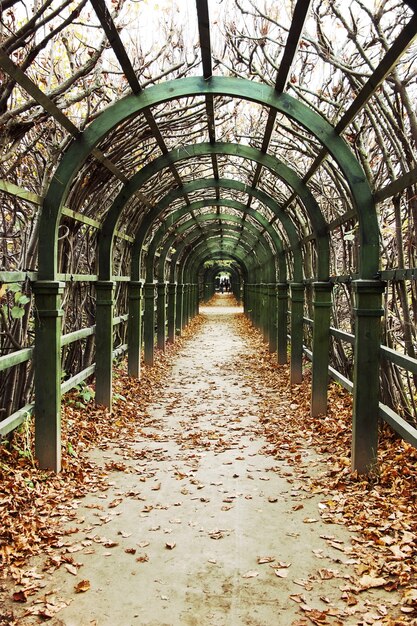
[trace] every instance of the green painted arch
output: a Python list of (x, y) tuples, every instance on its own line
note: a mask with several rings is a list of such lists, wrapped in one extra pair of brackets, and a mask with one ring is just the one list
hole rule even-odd
[[(225, 221), (220, 224), (217, 223), (219, 220), (216, 213), (197, 216), (189, 220), (176, 229), (167, 239), (164, 248), (164, 253), (167, 246), (176, 248), (176, 239), (187, 232), (201, 233), (204, 237), (205, 231), (202, 232), (198, 227), (208, 222), (215, 222), (216, 229), (226, 233), (232, 228), (231, 224), (226, 222), (232, 222), (238, 225), (238, 228), (234, 228), (235, 232), (240, 232), (241, 219), (236, 216), (223, 215)], [(158, 240), (153, 240), (152, 244), (147, 253), (146, 274), (146, 282), (152, 282), (154, 274), (154, 258), (156, 249), (159, 244), (159, 237)], [(246, 224), (245, 228), (249, 233), (253, 234), (253, 241), (251, 245), (255, 246), (258, 232), (255, 225), (250, 224)], [(270, 251), (271, 259), (275, 259), (275, 255), (271, 250), (267, 241), (262, 240), (258, 243)]]
[[(169, 243), (166, 243), (160, 255), (158, 265), (158, 282), (163, 282), (165, 279), (165, 270), (168, 252), (171, 247)], [(248, 258), (246, 254), (243, 256), (236, 254), (229, 254), (229, 258), (233, 258), (244, 270), (246, 278), (250, 268), (257, 260), (251, 259), (252, 263), (248, 263)], [(175, 254), (170, 261), (170, 282), (175, 282), (178, 267), (178, 254)]]
[[(237, 216), (224, 213), (221, 214), (208, 213), (199, 215), (190, 221), (185, 222), (178, 226), (170, 226), (166, 220), (154, 234), (151, 243), (148, 248), (146, 258), (146, 279), (149, 283), (151, 279), (150, 276), (153, 275), (154, 262), (153, 258), (164, 237), (168, 234), (168, 240), (172, 242), (172, 247), (174, 247), (175, 237), (184, 233), (188, 228), (190, 224), (196, 224), (208, 221), (231, 221), (246, 226), (246, 222)], [(266, 219), (261, 216), (254, 210), (245, 210), (248, 208), (243, 204), (229, 199), (226, 206), (224, 201), (213, 200), (209, 200), (195, 202), (188, 206), (183, 207), (172, 214), (173, 218), (177, 219), (184, 216), (197, 209), (207, 206), (225, 206), (232, 207), (243, 212), (253, 215), (254, 219), (264, 227), (269, 234), (274, 245), (276, 258), (281, 259), (280, 276), (283, 270), (285, 276), (285, 260), (283, 255), (282, 244), (276, 232), (270, 225)], [(249, 223), (251, 230), (256, 227)], [(175, 231), (170, 233), (174, 227)]]
[(246, 253), (238, 254), (231, 247), (229, 251), (226, 249), (222, 251), (218, 250), (208, 250), (201, 246), (197, 249), (190, 251), (188, 261), (192, 263), (194, 267), (200, 267), (207, 260), (221, 260), (226, 258), (235, 260), (241, 267), (245, 282), (249, 282), (251, 277), (255, 274), (256, 269), (249, 268), (245, 263)]
[(190, 257), (203, 251), (211, 255), (215, 253), (222, 253), (228, 257), (233, 253), (245, 263), (248, 273), (254, 273), (256, 268), (259, 268), (261, 264), (258, 258), (253, 253), (253, 249), (250, 244), (241, 241), (239, 250), (234, 249), (238, 239), (230, 233), (223, 236), (221, 246), (219, 244), (219, 240), (218, 233), (212, 235), (182, 243), (181, 247), (175, 254), (172, 260), (171, 270), (177, 274), (179, 278), (178, 282), (183, 282), (184, 267)]
[[(216, 271), (220, 271), (224, 268), (226, 272), (230, 270), (229, 266), (224, 265), (224, 259), (217, 259), (215, 254), (212, 258), (211, 255), (208, 260), (216, 261), (217, 265), (209, 268), (204, 268), (204, 261), (200, 264), (200, 268), (202, 268), (205, 272), (217, 268)], [(242, 280), (246, 281), (248, 276), (247, 269), (243, 263), (244, 262), (238, 261), (235, 259), (228, 258), (228, 260), (232, 260), (235, 264), (233, 267), (235, 273), (240, 275)]]
[[(191, 77), (161, 83), (148, 88), (137, 95), (129, 95), (108, 108), (69, 146), (54, 175), (44, 200), (40, 223), (39, 246), (39, 278), (55, 280), (57, 273), (57, 242), (58, 228), (62, 209), (71, 183), (80, 167), (100, 141), (105, 138), (108, 133), (122, 122), (140, 113), (145, 109), (175, 99), (202, 95), (228, 96), (251, 101), (267, 106), (287, 116), (310, 132), (327, 150), (344, 176), (351, 191), (353, 203), (358, 215), (360, 248), (359, 253), (359, 270), (361, 278), (372, 278), (378, 270), (379, 258), (378, 223), (372, 193), (361, 166), (348, 146), (327, 121), (305, 105), (285, 93), (277, 93), (275, 89), (266, 85), (240, 78), (224, 77), (211, 77), (209, 81), (202, 77)], [(167, 155), (170, 159), (175, 150)]]
[[(279, 204), (264, 192), (254, 188), (250, 188), (239, 181), (228, 179), (199, 179), (186, 184), (182, 188), (173, 190), (155, 205), (155, 208), (148, 212), (141, 223), (132, 248), (132, 275), (140, 275), (140, 257), (145, 239), (154, 220), (174, 201), (183, 196), (197, 190), (210, 188), (234, 190), (252, 195), (259, 201), (270, 209), (282, 224), (292, 248), (295, 280), (302, 280), (302, 268), (301, 249), (295, 227), (288, 214), (283, 211)], [(317, 235), (318, 245), (318, 279), (323, 280), (328, 279), (329, 267), (329, 242), (328, 237), (322, 229)], [(309, 207), (318, 206), (315, 200), (306, 187), (306, 196), (310, 196)], [(231, 199), (225, 199), (221, 201), (224, 206), (229, 206), (233, 208), (239, 208), (235, 205), (229, 204)], [(164, 220), (164, 224), (170, 225), (175, 219), (168, 215)], [(259, 212), (255, 209), (247, 212), (254, 215), (253, 211)], [(216, 201), (212, 203), (217, 205)]]
[[(229, 233), (227, 237), (223, 237), (222, 247), (219, 246), (218, 240), (218, 236), (201, 239), (197, 239), (192, 245), (183, 250), (182, 258), (180, 259), (178, 273), (181, 278), (181, 282), (187, 282), (185, 276), (189, 278), (190, 273), (195, 273), (195, 262), (194, 257), (204, 250), (212, 255), (216, 252), (223, 252), (227, 254), (236, 250), (236, 243), (239, 243), (239, 252), (242, 257), (255, 257), (253, 247), (250, 243), (239, 240), (233, 233)], [(267, 265), (267, 261), (258, 259), (251, 265), (247, 264), (248, 273), (254, 276), (263, 277), (264, 273), (263, 268)]]
[(271, 250), (262, 242), (257, 242), (255, 233), (254, 235), (245, 230), (245, 239), (238, 239), (242, 232), (239, 228), (233, 225), (225, 225), (221, 226), (212, 223), (202, 234), (200, 231), (193, 230), (187, 234), (185, 238), (179, 243), (178, 248), (174, 256), (176, 264), (181, 268), (188, 256), (187, 249), (191, 245), (191, 252), (201, 243), (206, 244), (208, 249), (218, 249), (226, 239), (233, 242), (236, 246), (236, 243), (246, 251), (246, 254), (259, 259), (258, 264), (261, 266), (267, 263), (271, 257)]
[(221, 272), (229, 273), (231, 275), (236, 279), (241, 277), (240, 272), (241, 268), (239, 266), (235, 267), (235, 265), (226, 265), (223, 263), (219, 262), (210, 267), (204, 267), (204, 264), (199, 266), (199, 277), (201, 276), (203, 282), (209, 282), (214, 281), (217, 274)]
[[(297, 233), (291, 218), (282, 209), (279, 204), (264, 192), (247, 186), (239, 181), (227, 179), (199, 179), (169, 193), (146, 215), (140, 225), (132, 250), (132, 273), (137, 263), (144, 240), (154, 220), (174, 201), (181, 197), (185, 193), (190, 193), (196, 190), (211, 188), (220, 189), (230, 189), (249, 194), (268, 207), (277, 217), (285, 231), (293, 252), (301, 251)], [(316, 201), (309, 191), (305, 186), (304, 194), (305, 204), (307, 212), (320, 217), (314, 220), (320, 223), (316, 227), (313, 223), (313, 228), (317, 243), (318, 253), (318, 275), (321, 280), (327, 279), (329, 271), (329, 240), (325, 228), (325, 222)], [(301, 280), (302, 275), (301, 258), (299, 267), (294, 270), (297, 275), (297, 280)], [(163, 222), (169, 223), (171, 219), (169, 214)]]
[[(188, 231), (191, 237), (191, 233), (199, 234), (203, 237), (208, 231), (220, 229), (220, 232), (227, 233), (232, 230), (242, 234), (239, 227), (234, 227), (230, 224), (217, 225), (218, 219), (218, 214), (207, 214), (204, 216), (198, 216), (197, 223), (192, 219), (184, 224), (182, 229), (175, 232), (167, 239), (164, 253), (168, 245), (171, 247), (176, 247), (175, 241), (178, 236)], [(275, 254), (271, 250), (267, 241), (263, 241), (257, 240), (257, 231), (255, 226), (251, 225), (246, 225), (246, 229), (249, 233), (245, 233), (245, 239), (250, 233), (253, 234), (253, 242), (249, 241), (247, 242), (255, 249), (262, 246), (267, 251), (269, 251), (270, 257), (271, 275), (272, 273), (272, 268), (276, 278)], [(152, 282), (154, 275), (154, 256), (151, 250), (148, 251), (146, 270), (146, 282)], [(198, 231), (198, 224), (203, 224), (206, 222), (217, 222), (205, 228), (205, 232)], [(237, 224), (241, 223), (239, 218), (235, 216), (229, 216), (229, 221), (233, 221)], [(192, 231), (188, 230), (192, 227)], [(159, 271), (158, 273), (158, 281), (159, 279)], [(162, 261), (160, 256), (160, 262)]]
[[(329, 266), (329, 250), (328, 237), (325, 230), (325, 223), (317, 203), (312, 195), (296, 173), (274, 156), (268, 155), (252, 147), (233, 143), (200, 143), (186, 146), (159, 157), (140, 170), (121, 191), (116, 198), (105, 219), (100, 237), (99, 272), (103, 280), (107, 280), (112, 273), (111, 268), (111, 252), (115, 230), (122, 211), (126, 203), (138, 189), (154, 175), (170, 165), (199, 156), (207, 156), (223, 154), (240, 157), (263, 165), (289, 186), (299, 197), (309, 214), (318, 223), (316, 227), (319, 248), (320, 270), (323, 280), (328, 278)], [(298, 244), (298, 237), (294, 225), (288, 215), (264, 192), (259, 192), (253, 196), (259, 198), (277, 214), (284, 225), (286, 232), (292, 234), (291, 241), (295, 248)], [(141, 243), (146, 235), (145, 224), (140, 237), (137, 237), (132, 251), (132, 279), (137, 280), (138, 271), (136, 267)], [(146, 225), (150, 227), (152, 219)], [(250, 190), (246, 187), (246, 193)]]

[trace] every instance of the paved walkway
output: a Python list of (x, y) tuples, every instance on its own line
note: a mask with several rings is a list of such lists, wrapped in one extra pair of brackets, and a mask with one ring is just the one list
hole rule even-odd
[[(160, 391), (159, 399), (149, 408), (147, 418), (130, 440), (119, 441), (114, 450), (96, 451), (90, 456), (109, 473), (110, 487), (106, 492), (98, 491), (77, 502), (80, 532), (68, 535), (67, 550), (76, 566), (56, 569), (46, 581), (45, 593), (53, 592), (53, 602), (72, 601), (48, 623), (70, 626), (165, 626), (256, 626), (316, 624), (359, 624), (367, 603), (377, 602), (376, 590), (364, 593), (356, 606), (348, 600), (354, 565), (343, 552), (343, 546), (350, 545), (350, 535), (342, 525), (325, 524), (319, 517), (320, 497), (309, 491), (302, 467), (315, 467), (321, 462), (306, 445), (298, 473), (287, 462), (264, 454), (265, 439), (257, 418), (262, 402), (261, 392), (253, 390), (247, 368), (241, 368), (242, 361), (256, 356), (254, 347), (237, 332), (236, 321), (240, 312), (226, 293), (216, 299), (220, 306), (202, 308), (205, 321), (198, 333), (187, 341), (177, 358), (170, 377)], [(74, 584), (89, 588), (83, 593), (74, 593)]]

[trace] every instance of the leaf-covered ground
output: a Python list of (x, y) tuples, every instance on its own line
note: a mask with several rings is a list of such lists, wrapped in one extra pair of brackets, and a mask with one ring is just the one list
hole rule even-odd
[[(287, 482), (302, 481), (305, 491), (320, 496), (319, 512), (323, 521), (346, 526), (354, 532), (351, 546), (341, 546), (331, 534), (323, 536), (323, 541), (340, 551), (344, 560), (351, 563), (356, 576), (340, 592), (347, 611), (353, 616), (361, 594), (366, 589), (382, 589), (392, 593), (394, 600), (388, 609), (381, 601), (358, 615), (358, 624), (400, 625), (417, 623), (416, 541), (417, 533), (417, 451), (396, 437), (387, 429), (382, 429), (378, 468), (370, 478), (356, 477), (349, 471), (351, 397), (336, 385), (331, 385), (328, 416), (312, 419), (309, 414), (310, 390), (308, 367), (303, 384), (290, 387), (287, 366), (278, 366), (257, 332), (241, 314), (236, 319), (238, 332), (252, 350), (242, 354), (232, 368), (250, 382), (253, 393), (259, 400), (255, 409), (259, 420), (256, 431), (267, 442), (262, 452), (272, 459), (285, 461), (291, 468)], [(140, 382), (127, 377), (123, 365), (117, 370), (115, 380), (115, 407), (111, 416), (101, 408), (94, 408), (77, 390), (66, 397), (63, 410), (63, 472), (57, 475), (37, 469), (32, 459), (32, 430), (27, 426), (0, 450), (0, 552), (4, 595), (10, 592), (10, 577), (16, 584), (14, 602), (24, 604), (38, 589), (38, 574), (30, 568), (29, 556), (49, 553), (71, 533), (71, 523), (78, 515), (73, 500), (107, 487), (109, 473), (88, 458), (88, 451), (94, 448), (107, 449), (122, 439), (131, 440), (147, 419), (147, 407), (159, 397), (161, 387), (169, 380), (173, 359), (205, 321), (200, 317), (193, 321), (182, 339), (163, 354), (158, 354), (155, 368), (144, 368)], [(300, 619), (293, 624), (343, 624), (343, 615), (310, 606), (301, 592), (290, 599), (299, 606)], [(212, 447), (219, 452), (229, 446), (227, 438), (195, 429), (176, 440), (183, 447)], [(39, 605), (36, 614), (38, 619), (52, 619), (65, 604), (49, 600)], [(77, 566), (70, 552), (58, 558), (57, 567), (63, 563), (69, 572)], [(9, 607), (0, 617), (0, 624), (20, 623)], [(326, 460), (305, 459), (305, 448), (315, 449)], [(287, 562), (274, 569), (276, 577), (286, 577)], [(83, 593), (89, 590), (89, 580), (81, 580), (77, 592)], [(335, 576), (334, 570), (322, 568), (320, 576), (324, 579)], [(124, 470), (126, 464), (112, 461), (111, 471)], [(257, 569), (245, 573), (248, 580), (258, 577)], [(166, 550), (175, 550), (175, 541), (166, 541)], [(112, 509), (119, 505), (114, 499)]]

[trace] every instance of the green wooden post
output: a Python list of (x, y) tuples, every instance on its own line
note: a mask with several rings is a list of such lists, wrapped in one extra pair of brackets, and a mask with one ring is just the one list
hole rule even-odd
[(199, 313), (199, 299), (200, 301), (199, 294), (199, 286), (197, 282), (194, 286), (194, 316), (197, 316)]
[(183, 327), (184, 329), (187, 325), (188, 326), (190, 315), (190, 286), (189, 282), (184, 284), (183, 307)]
[(261, 285), (261, 325), (264, 342), (269, 344), (269, 329), (270, 321), (269, 319), (270, 313), (269, 304), (270, 306), (269, 295), (269, 285), (263, 282)]
[(291, 384), (298, 384), (302, 382), (302, 368), (303, 346), (303, 328), (304, 296), (304, 287), (303, 283), (291, 283), (290, 287), (291, 299), (291, 348), (290, 371), (290, 376)]
[(269, 313), (269, 352), (273, 354), (277, 349), (277, 287), (275, 283), (270, 283), (268, 286), (268, 297), (269, 303), (268, 307)]
[(311, 414), (313, 417), (327, 412), (328, 371), (329, 363), (330, 319), (332, 286), (330, 282), (316, 282), (313, 284), (314, 292), (314, 298), (313, 302), (314, 310), (314, 320), (312, 350), (313, 355), (312, 368), (312, 381)]
[(182, 335), (183, 323), (184, 299), (184, 284), (183, 283), (177, 285), (176, 311), (176, 333), (179, 337)]
[(167, 297), (167, 283), (163, 282), (162, 283), (158, 283), (157, 290), (157, 346), (159, 350), (165, 351), (166, 336), (166, 327), (167, 315), (166, 311)]
[(251, 286), (249, 283), (245, 283), (244, 286), (244, 312), (246, 316), (250, 319), (251, 315), (250, 311), (251, 309)]
[(140, 377), (141, 355), (142, 333), (142, 297), (143, 285), (141, 281), (131, 281), (129, 284), (129, 309), (128, 332), (128, 375), (139, 378)]
[(288, 287), (287, 283), (278, 283), (277, 286), (277, 342), (277, 362), (280, 364), (287, 364), (287, 350), (288, 340), (287, 336), (288, 308)]
[(259, 301), (260, 297), (260, 286), (258, 283), (253, 285), (253, 299), (254, 303), (253, 310), (253, 322), (256, 328), (259, 329), (260, 325), (259, 317), (260, 305)]
[(60, 282), (43, 280), (34, 283), (35, 303), (35, 340), (34, 363), (35, 397), (35, 455), (38, 460), (40, 468), (53, 470), (58, 473), (61, 469), (61, 361), (60, 357), (62, 322), (61, 296), (63, 292), (64, 284)]
[(95, 283), (96, 293), (96, 367), (95, 373), (96, 377), (96, 383), (95, 398), (96, 404), (104, 406), (111, 410), (112, 406), (112, 377), (113, 355), (113, 328), (114, 306), (114, 291), (115, 283), (112, 281), (98, 281)]
[(177, 283), (169, 283), (168, 288), (168, 340), (171, 344), (175, 342), (175, 337), (176, 333), (175, 329), (176, 321), (176, 312), (177, 290)]
[(353, 404), (352, 449), (352, 471), (356, 471), (361, 474), (366, 473), (375, 468), (377, 461), (379, 398), (379, 371), (381, 322), (380, 317), (384, 314), (381, 305), (381, 295), (386, 287), (380, 280), (354, 280), (353, 285), (355, 301), (355, 343)]
[(154, 283), (145, 283), (144, 288), (144, 300), (145, 304), (144, 313), (144, 360), (147, 365), (154, 365), (154, 351), (155, 329), (155, 296), (156, 296)]

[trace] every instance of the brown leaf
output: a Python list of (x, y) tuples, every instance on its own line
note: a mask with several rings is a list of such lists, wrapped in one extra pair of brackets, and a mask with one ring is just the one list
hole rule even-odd
[(110, 508), (114, 508), (118, 506), (123, 502), (123, 498), (117, 498), (115, 499), (109, 503), (108, 507)]
[(16, 602), (23, 603), (27, 602), (27, 597), (24, 591), (23, 590), (19, 590), (21, 591), (14, 592), (12, 596), (13, 601)]
[(359, 581), (359, 585), (361, 586), (361, 590), (365, 590), (371, 588), (375, 588), (380, 587), (386, 584), (387, 580), (381, 577), (375, 577), (371, 575), (365, 575), (361, 577)]
[(166, 542), (165, 546), (167, 550), (172, 550), (176, 547), (176, 543), (174, 542)]
[(81, 581), (76, 585), (74, 587), (76, 593), (81, 593), (85, 592), (89, 590), (91, 586), (90, 583), (90, 581), (85, 579)]
[(258, 557), (257, 562), (258, 564), (262, 564), (271, 563), (275, 561), (275, 558), (271, 556), (266, 556), (264, 557)]
[(76, 566), (70, 563), (68, 563), (64, 565), (64, 566), (70, 574), (74, 575), (75, 577), (78, 573), (78, 570)]

